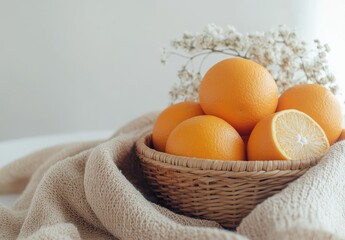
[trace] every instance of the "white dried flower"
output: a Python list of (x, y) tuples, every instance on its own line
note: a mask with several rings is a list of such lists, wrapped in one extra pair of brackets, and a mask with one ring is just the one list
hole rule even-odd
[(166, 65), (168, 56), (167, 57), (167, 53), (166, 48), (162, 48), (161, 51), (161, 63), (164, 65)]
[[(167, 53), (165, 49), (162, 49), (161, 61), (164, 65), (170, 55), (177, 55), (186, 58), (186, 61), (178, 72), (180, 82), (174, 85), (170, 92), (172, 102), (176, 102), (189, 100), (198, 101), (198, 89), (202, 78), (201, 69), (206, 58), (212, 54), (221, 54), (232, 57), (239, 57), (253, 60), (267, 68), (277, 83), (280, 93), (293, 85), (307, 83), (317, 83), (326, 87), (336, 94), (338, 93), (338, 87), (334, 75), (330, 72), (327, 60), (327, 55), (331, 48), (326, 44), (323, 45), (318, 39), (314, 41), (315, 45), (315, 49), (307, 49), (307, 44), (299, 38), (296, 32), (283, 25), (266, 32), (256, 32), (245, 34), (239, 33), (234, 27), (230, 26), (223, 28), (213, 24), (208, 24), (201, 33), (194, 34), (186, 32), (182, 35), (182, 38), (171, 42), (171, 47), (177, 51)], [(198, 71), (194, 70), (194, 66), (197, 59), (199, 64)]]

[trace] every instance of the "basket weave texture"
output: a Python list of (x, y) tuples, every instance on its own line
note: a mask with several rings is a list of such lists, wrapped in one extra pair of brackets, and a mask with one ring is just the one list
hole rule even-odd
[(311, 167), (317, 164), (318, 160), (287, 160), (265, 161), (232, 161), (210, 160), (176, 156), (156, 151), (152, 147), (152, 135), (148, 134), (136, 142), (136, 152), (144, 173), (149, 184), (156, 195), (166, 206), (176, 211), (189, 216), (213, 220), (221, 224), (223, 227), (232, 229), (237, 227), (243, 218), (248, 215), (255, 206), (263, 201), (267, 198), (279, 192), (291, 182), (303, 174)]

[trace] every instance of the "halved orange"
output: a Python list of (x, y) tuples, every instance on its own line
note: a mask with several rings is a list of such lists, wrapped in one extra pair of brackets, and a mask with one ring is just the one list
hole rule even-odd
[(321, 157), (328, 149), (330, 145), (326, 135), (322, 128), (318, 124), (317, 122), (303, 112), (296, 110), (285, 110), (271, 115), (265, 118), (258, 123), (253, 130), (250, 136), (247, 147), (247, 152), (248, 160), (288, 160), (313, 159)]

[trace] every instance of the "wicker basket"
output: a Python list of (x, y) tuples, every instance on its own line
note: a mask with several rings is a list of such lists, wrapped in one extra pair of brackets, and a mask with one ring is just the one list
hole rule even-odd
[(168, 207), (176, 211), (190, 216), (212, 220), (216, 221), (226, 228), (236, 228), (244, 217), (248, 215), (255, 206), (274, 194), (279, 192), (291, 182), (296, 179), (304, 173), (312, 166), (317, 164), (318, 160), (268, 161), (225, 161), (200, 159), (176, 156), (156, 151), (152, 148), (151, 133), (137, 141), (136, 146), (136, 151), (146, 178), (149, 184), (156, 195)]

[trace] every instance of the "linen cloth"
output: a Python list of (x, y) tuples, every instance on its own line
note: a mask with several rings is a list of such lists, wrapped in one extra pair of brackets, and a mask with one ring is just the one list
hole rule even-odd
[(0, 239), (110, 239), (251, 239), (345, 239), (345, 141), (335, 144), (323, 158), (320, 163), (291, 184), (280, 193), (268, 199), (254, 209), (242, 222), (235, 233), (221, 228), (217, 223), (211, 221), (195, 219), (177, 214), (157, 204), (157, 201), (145, 182), (134, 148), (136, 140), (152, 129), (152, 125), (156, 117), (156, 113), (151, 113), (134, 120), (123, 127), (107, 140), (60, 145), (41, 150), (18, 160), (0, 169), (0, 194), (15, 193), (21, 192), (21, 196), (10, 209), (0, 204)]

